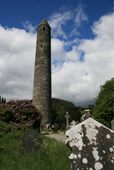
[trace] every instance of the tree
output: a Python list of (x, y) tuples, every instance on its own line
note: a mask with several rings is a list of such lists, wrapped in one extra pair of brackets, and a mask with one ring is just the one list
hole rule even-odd
[(56, 121), (57, 116), (58, 117), (57, 111), (55, 107), (55, 105), (56, 104), (52, 103), (52, 123), (53, 125)]
[(94, 112), (95, 105), (91, 104), (93, 105), (88, 105), (88, 109), (90, 110), (90, 114), (93, 115), (93, 110)]
[(114, 115), (113, 114), (114, 104), (113, 106), (114, 90), (114, 79), (113, 77), (110, 81), (106, 81), (104, 85), (100, 86), (100, 91), (98, 96), (96, 97), (98, 98), (92, 98), (96, 100), (96, 106), (94, 107), (93, 116), (96, 120), (108, 127), (111, 128), (111, 122), (113, 118)]
[(66, 114), (67, 110), (63, 107), (61, 106), (59, 109), (58, 113), (58, 117), (56, 118), (56, 122), (61, 123), (66, 123), (66, 118), (64, 117)]

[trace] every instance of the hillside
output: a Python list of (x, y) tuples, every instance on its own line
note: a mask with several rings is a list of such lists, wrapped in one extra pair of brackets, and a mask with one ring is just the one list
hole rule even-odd
[(79, 107), (75, 106), (72, 102), (65, 101), (67, 100), (63, 100), (56, 98), (52, 98), (52, 115), (55, 111), (57, 112), (53, 114), (56, 114), (56, 119), (53, 121), (57, 120), (55, 121), (59, 123), (60, 122), (64, 123), (62, 122), (66, 123), (66, 119), (64, 117), (66, 114), (67, 111), (70, 116), (69, 121), (70, 123), (72, 120), (79, 121), (80, 123), (80, 118), (84, 113), (84, 109), (86, 108), (82, 108), (78, 106)]

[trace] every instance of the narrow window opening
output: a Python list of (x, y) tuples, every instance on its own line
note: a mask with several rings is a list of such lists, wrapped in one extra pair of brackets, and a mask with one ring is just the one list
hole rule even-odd
[(42, 48), (42, 43), (41, 46)]
[(43, 27), (43, 30), (45, 30), (45, 27)]

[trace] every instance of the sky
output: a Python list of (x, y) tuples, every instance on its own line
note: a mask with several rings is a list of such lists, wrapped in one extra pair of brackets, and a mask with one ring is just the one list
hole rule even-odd
[(86, 107), (91, 104), (95, 105), (95, 101), (93, 98), (97, 97), (100, 91), (100, 86), (103, 85), (114, 76), (114, 2), (111, 0), (97, 0), (93, 1), (89, 0), (45, 0), (41, 1), (35, 0), (0, 0), (0, 96), (6, 98), (6, 102), (10, 100), (20, 100), (27, 99), (31, 100), (33, 95), (34, 68), (35, 62), (37, 27), (45, 17), (51, 28), (51, 60), (52, 98), (57, 98), (71, 102), (77, 106)]

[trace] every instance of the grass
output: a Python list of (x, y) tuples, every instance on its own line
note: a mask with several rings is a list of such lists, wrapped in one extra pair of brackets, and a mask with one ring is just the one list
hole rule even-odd
[[(71, 162), (68, 157), (69, 156), (71, 152), (69, 148), (63, 143), (58, 141), (55, 139), (49, 138), (40, 133), (38, 133), (38, 136), (42, 137), (43, 141), (43, 143), (42, 148), (40, 152), (35, 152), (24, 155), (21, 155), (20, 152), (20, 139), (23, 135), (24, 137), (25, 132), (21, 131), (15, 132), (17, 133), (11, 132), (10, 132), (7, 134), (3, 132), (0, 132), (0, 169), (3, 170), (69, 170), (71, 167)], [(44, 131), (47, 133), (50, 131)]]

